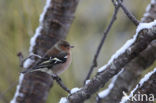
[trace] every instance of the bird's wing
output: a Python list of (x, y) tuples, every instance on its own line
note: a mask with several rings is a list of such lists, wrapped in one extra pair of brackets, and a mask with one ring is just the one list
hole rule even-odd
[(29, 71), (29, 72), (34, 71), (38, 69), (45, 68), (51, 68), (55, 65), (63, 63), (67, 61), (67, 53), (63, 52), (55, 56), (52, 56), (48, 58), (42, 58), (42, 60), (40, 60), (29, 70), (27, 70), (21, 72), (23, 73), (27, 73)]

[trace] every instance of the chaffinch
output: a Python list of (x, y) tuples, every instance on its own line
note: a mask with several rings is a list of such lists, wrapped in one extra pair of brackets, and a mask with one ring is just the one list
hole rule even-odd
[(44, 56), (39, 59), (34, 65), (32, 68), (22, 71), (21, 73), (27, 73), (35, 71), (40, 71), (45, 72), (51, 75), (56, 74), (56, 75), (60, 75), (63, 72), (70, 66), (71, 62), (71, 48), (73, 48), (73, 46), (71, 46), (68, 42), (63, 40), (59, 40), (56, 44), (47, 51)]

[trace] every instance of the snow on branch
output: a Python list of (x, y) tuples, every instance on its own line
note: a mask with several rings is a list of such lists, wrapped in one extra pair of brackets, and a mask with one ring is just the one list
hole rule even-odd
[(107, 66), (111, 64), (113, 61), (114, 60), (118, 57), (119, 57), (119, 55), (123, 54), (136, 40), (139, 32), (144, 29), (148, 29), (153, 27), (152, 26), (156, 25), (156, 19), (155, 21), (148, 23), (140, 23), (138, 26), (136, 30), (136, 33), (133, 37), (133, 38), (127, 41), (114, 55), (113, 54), (111, 58), (108, 62), (108, 63), (99, 69), (98, 68), (98, 72), (101, 72), (105, 70)]
[[(39, 19), (40, 23), (40, 24), (36, 30), (34, 36), (31, 38), (30, 43), (30, 48), (29, 49), (30, 55), (34, 54), (33, 51), (34, 47), (36, 44), (36, 40), (37, 38), (40, 34), (43, 27), (42, 26), (43, 21), (48, 8), (51, 6), (51, 0), (47, 0), (46, 3), (46, 5), (44, 7), (42, 14), (41, 14)], [(23, 66), (24, 64), (24, 68), (28, 68), (34, 61), (32, 59), (28, 59), (24, 62)]]
[(60, 103), (69, 103), (66, 97), (62, 97), (59, 102)]
[(19, 92), (23, 78), (24, 78), (24, 74), (20, 74), (19, 80), (19, 84), (17, 86), (15, 94), (13, 98), (10, 103), (17, 103), (16, 100), (17, 96), (23, 97), (24, 95), (24, 94)]
[(141, 86), (147, 81), (148, 81), (151, 76), (155, 73), (156, 73), (156, 67), (155, 69), (147, 74), (140, 80), (139, 84), (137, 84), (137, 86), (133, 89), (128, 97), (126, 96), (127, 97), (124, 96), (120, 102), (121, 103), (126, 103), (127, 100), (131, 98), (139, 87), (143, 87)]
[[(30, 43), (30, 50), (29, 48), (30, 55), (33, 54), (33, 49), (36, 44), (36, 39), (40, 34), (42, 28), (42, 24), (41, 26), (44, 17), (47, 10), (50, 5), (50, 1), (52, 0), (47, 0), (47, 2), (41, 15), (40, 16), (40, 24), (38, 28), (37, 28), (35, 33), (33, 37), (31, 38)], [(16, 100), (16, 99), (18, 96), (23, 97), (24, 95), (24, 94), (19, 92), (19, 91), (21, 87), (22, 82), (24, 77), (24, 74), (20, 74), (19, 79), (19, 84), (17, 86), (15, 94), (13, 98), (10, 103), (17, 103)], [(33, 62), (35, 61), (29, 58), (24, 62), (23, 66), (25, 69), (29, 67), (29, 66), (33, 64), (31, 63), (35, 63)]]
[(114, 84), (119, 75), (125, 70), (123, 68), (119, 73), (112, 78), (112, 80), (107, 89), (104, 90), (99, 93), (98, 94), (99, 97), (102, 98), (106, 97), (112, 89), (114, 86)]
[[(115, 81), (113, 80), (115, 79), (113, 79), (106, 90), (110, 90), (106, 93), (104, 92), (105, 90), (101, 92), (99, 94), (103, 93), (107, 95), (103, 96), (99, 96), (101, 97), (99, 99), (97, 95), (97, 103), (101, 103), (103, 101), (107, 103), (112, 103), (113, 101), (120, 102), (122, 97), (123, 97), (123, 90), (126, 93), (128, 93), (137, 83), (138, 78), (141, 76), (143, 70), (147, 69), (149, 66), (153, 64), (153, 63), (156, 59), (156, 53), (155, 55), (156, 49), (156, 40), (153, 40), (143, 52), (142, 52), (135, 58), (129, 63), (125, 66), (124, 67), (124, 71), (118, 75), (118, 77), (117, 78), (115, 74), (115, 76), (112, 78), (116, 77)], [(111, 86), (112, 89), (109, 89), (110, 86)], [(112, 85), (110, 85), (110, 84), (114, 84)]]
[(68, 101), (70, 101), (70, 103), (80, 103), (87, 99), (93, 94), (100, 88), (104, 86), (108, 81), (110, 79), (115, 75), (127, 64), (133, 59), (139, 55), (148, 45), (152, 40), (156, 39), (156, 20), (150, 23), (140, 23), (136, 31), (136, 33), (131, 40), (130, 40), (119, 50), (114, 54), (106, 65), (101, 68), (100, 68), (98, 72), (94, 78), (90, 80), (90, 82), (83, 87), (78, 91), (77, 92), (72, 94), (68, 96)]
[[(100, 101), (104, 101), (110, 103), (113, 101), (119, 102), (123, 96), (122, 91), (125, 90), (125, 92), (129, 92), (130, 88), (132, 88), (136, 83), (137, 78), (141, 75), (141, 72), (145, 69), (146, 69), (155, 61), (156, 57), (154, 53), (156, 52), (155, 46), (156, 42), (154, 41), (152, 41), (144, 51), (138, 56), (134, 60), (124, 67), (126, 69), (122, 74), (121, 73), (119, 77), (115, 83), (115, 84), (112, 90), (103, 98), (101, 99), (100, 97)], [(151, 0), (150, 4), (148, 5), (146, 9), (146, 14), (145, 12), (144, 16), (141, 20), (141, 22), (148, 22), (153, 21), (156, 17), (155, 8), (156, 10), (156, 0)], [(112, 80), (110, 84), (114, 83)], [(105, 90), (108, 90), (109, 86), (108, 88)], [(113, 96), (116, 95), (116, 97)], [(145, 59), (142, 59), (143, 58)]]
[[(60, 103), (69, 103), (68, 99), (66, 97), (62, 97), (59, 102)], [(80, 90), (81, 89), (76, 87), (72, 89), (71, 90), (71, 94), (72, 94)]]
[[(66, 37), (70, 27), (74, 18), (75, 11), (77, 7), (79, 0), (71, 0), (73, 1), (65, 0), (60, 0), (58, 3), (58, 0), (47, 0), (46, 4), (42, 13), (40, 16), (40, 20), (39, 18), (40, 24), (38, 28), (37, 28), (35, 33), (33, 37), (31, 38), (30, 42), (29, 55), (33, 57), (27, 59), (25, 60), (23, 65), (25, 69), (28, 69), (37, 61), (37, 57), (42, 57), (48, 49), (52, 47), (59, 39), (65, 39), (65, 37)], [(53, 84), (53, 79), (48, 74), (41, 72), (33, 72), (25, 75), (20, 75), (20, 79), (19, 84), (16, 91), (15, 95), (12, 101), (14, 101), (17, 103), (25, 102), (29, 101), (37, 103), (45, 103), (48, 96), (48, 93)], [(38, 88), (34, 88), (35, 86), (39, 86)], [(35, 57), (34, 55), (35, 53)]]
[(142, 17), (141, 21), (146, 22), (150, 22), (154, 20), (156, 16), (155, 10), (156, 8), (156, 0), (151, 0), (151, 1), (146, 8), (146, 12), (144, 14), (143, 19)]

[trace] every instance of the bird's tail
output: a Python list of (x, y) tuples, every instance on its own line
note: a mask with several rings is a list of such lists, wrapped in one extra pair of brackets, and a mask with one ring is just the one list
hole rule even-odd
[(20, 73), (24, 74), (34, 71), (31, 67), (30, 69), (27, 69), (20, 72)]
[(35, 66), (31, 68), (27, 69), (25, 69), (19, 73), (27, 74), (26, 73), (37, 71), (40, 70), (40, 69), (46, 67), (43, 65), (44, 66), (40, 65), (42, 66), (38, 65), (40, 66)]

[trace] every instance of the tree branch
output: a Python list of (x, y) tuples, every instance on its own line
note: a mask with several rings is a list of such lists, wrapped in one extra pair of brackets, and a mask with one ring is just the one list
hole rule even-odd
[[(126, 45), (123, 47), (125, 50), (119, 53), (117, 52), (114, 57), (107, 65), (103, 67), (103, 69), (99, 71), (93, 79), (91, 79), (89, 83), (88, 83), (78, 91), (76, 93), (72, 94), (67, 98), (70, 103), (81, 103), (88, 98), (102, 87), (115, 75), (126, 65), (141, 53), (150, 43), (152, 41), (155, 39), (156, 39), (156, 21), (145, 25), (148, 25), (147, 28), (142, 28), (141, 30), (137, 29), (137, 32), (135, 36), (134, 35), (134, 42), (127, 47), (128, 44), (124, 44)], [(129, 41), (127, 42), (130, 43), (133, 39)], [(152, 28), (149, 28), (150, 27)]]
[[(124, 97), (122, 98), (121, 103), (134, 103), (137, 101), (141, 101), (148, 102), (154, 102), (155, 100), (156, 92), (155, 87), (156, 89), (156, 67), (154, 70), (148, 73), (141, 79), (139, 83), (132, 91), (128, 97), (129, 98), (124, 98)], [(132, 102), (131, 99), (132, 101), (132, 96), (136, 95), (134, 94), (139, 95), (141, 95), (140, 98), (136, 98), (134, 99), (136, 100)], [(142, 95), (146, 95), (146, 99), (145, 96), (143, 99)], [(154, 95), (152, 96), (150, 97), (150, 95)], [(149, 97), (150, 99), (150, 101), (149, 101)], [(156, 41), (155, 42), (156, 44)]]
[(142, 52), (134, 59), (128, 64), (124, 67), (124, 71), (119, 75), (113, 83), (114, 84), (109, 84), (114, 86), (112, 88), (111, 87), (108, 94), (104, 96), (103, 97), (103, 93), (105, 93), (105, 90), (99, 93), (100, 98), (101, 96), (101, 101), (107, 103), (112, 103), (113, 101), (117, 101), (115, 102), (119, 103), (123, 95), (123, 90), (126, 94), (127, 93), (137, 84), (137, 81), (141, 75), (143, 70), (147, 69), (149, 66), (153, 64), (153, 63), (156, 59), (156, 40), (153, 40), (143, 52)]
[(151, 3), (149, 3), (146, 9), (146, 13), (145, 11), (143, 18), (140, 20), (147, 23), (155, 20), (156, 18), (156, 1), (152, 0), (151, 1)]
[[(33, 54), (34, 54), (38, 55), (42, 57), (46, 51), (50, 48), (60, 39), (65, 39), (66, 36), (68, 32), (74, 17), (74, 14), (79, 0), (47, 0), (47, 2), (44, 8), (44, 10), (40, 17), (40, 24), (36, 31), (35, 35), (31, 38), (30, 45), (30, 55)], [(48, 96), (48, 93), (53, 84), (53, 80), (50, 75), (47, 74), (42, 72), (33, 72), (23, 75), (24, 74), (20, 74), (20, 79), (19, 84), (17, 87), (17, 89), (14, 97), (11, 103), (45, 103)], [(33, 58), (29, 58), (24, 62), (23, 67), (27, 69), (31, 68), (31, 67), (37, 60), (37, 58), (35, 57)]]
[(125, 7), (121, 1), (122, 0), (117, 0), (122, 9), (129, 19), (137, 26), (139, 25), (139, 22), (133, 14)]
[(98, 47), (96, 52), (94, 56), (94, 58), (92, 62), (92, 64), (88, 73), (84, 81), (84, 86), (86, 82), (89, 78), (90, 80), (90, 77), (92, 73), (94, 68), (97, 67), (97, 59), (99, 55), (103, 45), (108, 34), (111, 28), (117, 17), (118, 12), (120, 7), (119, 5), (116, 5), (114, 9), (114, 12), (111, 20), (108, 26), (104, 32), (103, 36)]
[[(150, 44), (140, 55), (133, 60), (127, 65), (124, 67), (125, 69), (122, 74), (119, 75), (116, 79), (116, 81), (114, 81), (111, 82), (111, 86), (113, 82), (113, 86), (112, 89), (109, 90), (108, 94), (104, 96), (102, 95), (105, 91), (105, 90), (99, 93), (101, 96), (101, 100), (102, 102), (111, 103), (114, 101), (119, 102), (121, 99), (123, 95), (123, 93), (121, 92), (125, 91), (125, 93), (131, 92), (130, 91), (137, 83), (137, 81), (141, 75), (142, 71), (148, 68), (154, 62), (156, 58), (156, 53), (155, 55), (156, 49), (153, 45), (153, 48)], [(156, 15), (156, 12), (154, 12), (156, 9), (156, 2), (154, 3), (151, 2), (147, 7), (149, 9), (146, 9), (146, 14), (145, 12), (143, 19), (142, 17), (142, 22), (150, 22), (156, 19), (156, 16), (152, 16), (152, 15)], [(147, 13), (148, 15), (148, 16), (146, 15)], [(108, 90), (108, 89), (109, 88), (105, 89)]]

